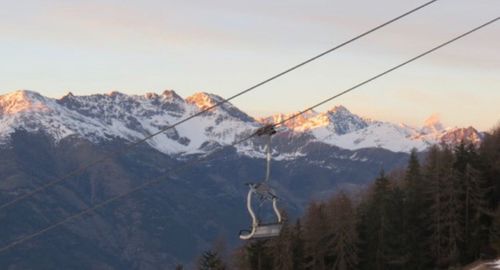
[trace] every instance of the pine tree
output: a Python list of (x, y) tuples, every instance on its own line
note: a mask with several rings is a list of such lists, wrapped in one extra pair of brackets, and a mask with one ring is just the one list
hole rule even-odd
[(246, 246), (246, 252), (248, 260), (249, 268), (253, 270), (263, 270), (272, 269), (273, 265), (273, 260), (271, 252), (269, 248), (268, 240), (257, 240), (250, 243)]
[(434, 263), (435, 264), (440, 262), (444, 255), (443, 248), (445, 236), (444, 221), (444, 214), (446, 210), (443, 203), (444, 197), (444, 181), (451, 181), (448, 178), (448, 170), (444, 169), (440, 150), (438, 146), (432, 146), (429, 150), (426, 160), (423, 175), (424, 173), (424, 181), (427, 187), (424, 191), (424, 195), (427, 199), (425, 203), (427, 210), (424, 210), (424, 214), (429, 220), (428, 227), (430, 236), (428, 242)]
[(406, 251), (407, 244), (406, 240), (406, 230), (404, 221), (405, 211), (404, 207), (405, 199), (404, 189), (394, 183), (388, 195), (388, 222), (387, 227), (390, 232), (386, 238), (388, 249), (388, 255), (389, 264), (391, 269), (401, 269), (406, 265), (408, 258)]
[(272, 254), (273, 262), (273, 270), (289, 270), (293, 269), (293, 229), (286, 223), (285, 223), (279, 236), (270, 240), (269, 242), (270, 250)]
[(489, 198), (490, 198), (490, 207), (495, 208), (499, 205), (500, 201), (500, 125), (490, 133), (492, 134), (486, 134), (486, 135), (480, 147), (479, 152), (479, 157), (481, 161), (482, 170), (483, 176), (488, 186), (492, 188)]
[[(500, 125), (499, 125), (489, 133), (486, 133), (483, 141), (479, 149), (479, 164), (478, 168), (481, 173), (483, 185), (486, 193), (484, 200), (488, 202), (489, 215), (483, 215), (480, 219), (481, 228), (490, 230), (488, 245), (491, 241), (491, 246), (495, 247), (496, 251), (500, 254), (500, 213), (498, 212), (500, 207)], [(484, 247), (487, 244), (483, 244)]]
[(429, 199), (430, 197), (429, 206), (430, 227), (430, 235), (429, 244), (433, 252), (434, 263), (440, 267), (458, 266), (461, 253), (461, 247), (463, 239), (463, 217), (462, 213), (463, 205), (461, 185), (454, 166), (455, 159), (452, 151), (445, 145), (439, 150), (435, 147), (430, 151), (427, 160), (426, 171)]
[(492, 247), (496, 250), (497, 254), (500, 254), (500, 207), (498, 207), (495, 213), (495, 214), (492, 225), (490, 229), (490, 239)]
[(243, 270), (252, 270), (252, 268), (250, 262), (249, 255), (247, 251), (248, 247), (248, 242), (246, 242), (245, 245), (241, 246), (234, 250), (233, 254), (232, 255), (232, 264), (234, 267), (234, 269)]
[(198, 267), (198, 269), (203, 270), (225, 270), (226, 268), (225, 264), (222, 260), (217, 252), (210, 250), (204, 252), (199, 260)]
[(293, 260), (293, 270), (301, 270), (305, 269), (304, 262), (304, 245), (303, 232), (300, 219), (298, 219), (294, 227), (293, 232), (292, 238)]
[(388, 268), (388, 254), (389, 250), (388, 243), (386, 238), (390, 234), (388, 224), (388, 204), (389, 186), (389, 182), (383, 171), (380, 176), (375, 182), (374, 203), (376, 207), (375, 212), (379, 217), (376, 221), (375, 228), (374, 232), (376, 237), (375, 246), (375, 269), (380, 270)]
[(489, 232), (488, 228), (491, 223), (492, 212), (490, 209), (492, 187), (485, 178), (483, 173), (479, 170), (483, 165), (474, 145), (472, 144), (465, 144), (463, 142), (455, 148), (455, 161), (453, 165), (455, 175), (458, 182), (457, 185), (461, 193), (460, 199), (462, 210), (462, 221), (464, 229), (461, 251), (462, 262), (465, 263), (478, 259), (482, 248), (488, 245), (488, 236)]
[(404, 224), (406, 233), (407, 251), (406, 251), (408, 259), (404, 269), (426, 269), (428, 266), (428, 254), (427, 254), (424, 240), (427, 234), (426, 229), (428, 226), (424, 217), (423, 214), (426, 209), (425, 206), (424, 192), (425, 186), (422, 177), (420, 165), (417, 155), (416, 148), (411, 151), (405, 177), (405, 189), (406, 193), (404, 206), (405, 210), (405, 220)]
[(464, 231), (463, 236), (463, 248), (461, 245), (461, 256), (466, 257), (469, 252), (468, 251), (471, 244), (471, 234), (470, 230), (471, 226), (471, 193), (473, 185), (471, 177), (467, 177), (466, 172), (467, 169), (470, 165), (472, 152), (469, 152), (463, 140), (460, 144), (455, 147), (454, 151), (453, 174), (457, 192), (460, 192), (459, 197), (461, 203), (456, 207), (460, 207), (463, 209), (458, 210), (462, 216), (462, 222)]
[(465, 188), (465, 195), (465, 242), (467, 245), (466, 253), (469, 259), (478, 259), (479, 257), (481, 248), (488, 245), (489, 237), (489, 227), (494, 214), (489, 205), (490, 200), (491, 188), (484, 179), (480, 171), (476, 169), (469, 164), (467, 164), (465, 174), (464, 176), (466, 185)]
[(305, 268), (308, 269), (322, 270), (326, 269), (326, 265), (325, 260), (328, 253), (327, 241), (328, 243), (328, 233), (326, 216), (324, 203), (311, 203), (306, 213), (304, 221), (305, 226), (304, 230), (305, 252)]
[(446, 240), (444, 250), (444, 254), (447, 263), (451, 266), (458, 266), (461, 253), (460, 249), (463, 239), (463, 232), (462, 205), (463, 201), (461, 201), (459, 187), (457, 187), (458, 177), (453, 171), (449, 172), (452, 177), (448, 181), (444, 181), (444, 205), (445, 209), (444, 216), (444, 224)]
[(377, 269), (375, 270), (389, 269), (389, 258), (390, 248), (387, 239), (390, 235), (390, 229), (388, 225), (389, 221), (389, 198), (390, 190), (389, 181), (382, 170), (379, 177), (375, 181), (372, 192), (358, 207), (359, 219), (359, 229), (361, 242), (359, 254), (362, 254), (360, 264), (360, 269)]
[(335, 196), (329, 205), (330, 223), (333, 236), (333, 242), (328, 246), (331, 246), (334, 258), (335, 258), (332, 269), (337, 270), (341, 270), (356, 269), (359, 263), (358, 252), (358, 243), (359, 239), (356, 227), (357, 223), (355, 209), (351, 201), (347, 195), (341, 192), (339, 195)]

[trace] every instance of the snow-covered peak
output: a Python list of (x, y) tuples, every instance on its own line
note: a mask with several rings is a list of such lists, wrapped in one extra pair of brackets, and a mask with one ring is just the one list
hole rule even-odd
[(219, 115), (218, 121), (227, 118), (236, 119), (245, 122), (250, 123), (254, 123), (255, 119), (240, 110), (229, 102), (221, 103), (225, 100), (223, 98), (217, 95), (204, 92), (198, 92), (186, 98), (187, 103), (197, 107), (200, 110), (205, 110), (218, 104), (220, 104), (218, 107), (211, 109), (209, 115), (214, 113)]
[(345, 107), (341, 105), (337, 105), (335, 106), (329, 110), (327, 111), (332, 114), (347, 115), (352, 115), (352, 113)]
[(343, 106), (335, 106), (334, 108), (326, 112), (326, 114), (332, 125), (335, 133), (340, 135), (352, 132), (357, 130), (362, 129), (367, 127), (367, 123), (360, 117), (352, 113), (346, 108)]
[[(296, 117), (290, 121), (284, 123), (285, 126), (296, 132), (309, 132), (320, 133), (325, 135), (334, 133), (335, 134), (343, 134), (357, 130), (366, 127), (367, 123), (360, 117), (352, 113), (346, 108), (343, 106), (335, 106), (335, 107), (325, 112), (319, 113), (315, 111), (310, 111)], [(277, 123), (294, 115), (295, 114), (277, 114), (272, 116), (260, 119), (261, 122), (270, 122)]]
[(362, 118), (350, 112), (348, 109), (341, 105), (338, 105), (327, 111), (324, 114), (328, 116), (328, 118), (332, 121), (343, 121), (347, 119), (356, 119), (356, 121), (360, 121), (363, 122)]
[(472, 143), (476, 145), (480, 144), (484, 137), (484, 133), (478, 132), (474, 127), (470, 127), (466, 128), (454, 128), (448, 129), (440, 134), (440, 142), (450, 145), (457, 145), (463, 141)]
[(440, 118), (438, 114), (434, 114), (425, 120), (425, 123), (421, 130), (423, 134), (428, 134), (442, 132), (444, 129), (444, 127), (440, 120)]
[(0, 114), (15, 114), (27, 111), (39, 111), (50, 110), (50, 107), (47, 103), (47, 99), (35, 92), (27, 90), (20, 90), (0, 96)]
[(173, 90), (164, 90), (164, 93), (163, 91), (162, 95), (164, 98), (173, 102), (178, 102), (183, 100), (181, 96), (180, 96)]
[(203, 92), (198, 92), (186, 98), (186, 102), (190, 104), (192, 104), (203, 110), (213, 106), (220, 102), (224, 101), (221, 97), (216, 95)]

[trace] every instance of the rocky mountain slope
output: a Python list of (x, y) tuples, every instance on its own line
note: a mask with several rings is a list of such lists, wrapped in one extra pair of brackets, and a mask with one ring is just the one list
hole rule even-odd
[[(461, 142), (462, 140), (479, 144), (483, 138), (483, 134), (472, 127), (464, 128), (444, 128), (437, 118), (433, 117), (427, 120), (424, 126), (420, 128), (416, 128), (403, 124), (396, 124), (368, 119), (363, 118), (352, 113), (343, 106), (337, 106), (323, 113), (314, 112), (310, 112), (291, 121), (285, 124), (288, 128), (296, 133), (307, 133), (312, 135), (316, 140), (343, 148), (353, 150), (365, 148), (382, 148), (396, 152), (409, 152), (413, 147), (422, 152), (431, 145), (443, 143), (454, 145)], [(259, 119), (262, 122), (279, 122), (290, 117), (293, 114), (278, 114), (270, 117)]]
[[(152, 94), (147, 94), (143, 96), (129, 96), (115, 92), (103, 95), (82, 96), (78, 97), (69, 94), (58, 100), (48, 98), (31, 91), (18, 91), (0, 97), (0, 140), (5, 141), (11, 133), (17, 129), (22, 129), (33, 132), (40, 131), (47, 133), (57, 141), (70, 136), (76, 136), (95, 142), (120, 138), (129, 141), (135, 141), (140, 139), (197, 112), (202, 108), (217, 101), (220, 97), (205, 93), (198, 93), (184, 100), (172, 91), (165, 91), (162, 95)], [(253, 129), (257, 126), (253, 119), (230, 104), (226, 104), (202, 116), (159, 135), (148, 141), (149, 145), (166, 154), (187, 153), (194, 153), (202, 150), (205, 143), (212, 142), (230, 144), (238, 134), (246, 130)]]
[[(86, 96), (75, 96), (70, 93), (60, 99), (47, 98), (35, 92), (23, 90), (0, 96), (0, 142), (5, 140), (17, 129), (46, 132), (57, 141), (70, 136), (76, 136), (95, 142), (120, 138), (129, 141), (136, 141), (223, 100), (218, 95), (205, 93), (197, 93), (184, 99), (171, 90), (167, 90), (160, 95), (151, 93), (140, 96), (131, 96), (116, 92)], [(387, 149), (394, 152), (408, 152), (413, 148), (423, 151), (430, 145), (437, 143), (456, 143), (463, 140), (479, 143), (483, 135), (472, 127), (464, 128), (445, 128), (434, 118), (421, 128), (416, 128), (406, 125), (365, 119), (352, 113), (343, 106), (337, 106), (326, 112), (310, 112), (285, 124), (288, 130), (296, 136), (308, 135), (310, 139), (346, 149), (352, 150), (375, 147)], [(280, 114), (256, 120), (229, 103), (224, 105), (165, 132), (153, 138), (147, 142), (150, 146), (166, 154), (192, 154), (206, 151), (208, 145), (229, 145), (238, 138), (255, 130), (262, 122), (277, 122), (290, 115)], [(243, 153), (250, 154), (255, 148), (247, 145), (239, 148)]]

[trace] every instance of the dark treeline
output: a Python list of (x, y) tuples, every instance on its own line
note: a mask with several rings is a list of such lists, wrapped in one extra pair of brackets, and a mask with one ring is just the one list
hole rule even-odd
[(369, 188), (358, 194), (340, 192), (328, 201), (312, 203), (303, 217), (293, 224), (286, 224), (280, 236), (274, 239), (248, 242), (234, 252), (231, 263), (224, 262), (216, 252), (208, 251), (201, 257), (199, 263), (200, 269), (283, 269), (290, 270), (313, 269), (457, 269), (478, 259), (497, 256), (500, 252), (500, 127), (491, 133), (478, 148), (464, 142), (452, 149), (444, 145), (431, 147), (425, 157), (420, 162), (415, 151), (411, 153), (407, 168), (403, 171), (386, 174), (382, 171)]

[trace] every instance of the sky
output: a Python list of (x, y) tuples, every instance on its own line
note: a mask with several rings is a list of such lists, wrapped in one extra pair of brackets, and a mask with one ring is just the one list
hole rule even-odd
[[(419, 0), (349, 0), (303, 0), (247, 1), (233, 0), (189, 1), (151, 0), (139, 1), (117, 0), (58, 1), (52, 0), (2, 1), (0, 12), (0, 94), (22, 89), (34, 90), (46, 96), (58, 98), (70, 91), (76, 96), (117, 91), (129, 94), (142, 94), (172, 89), (184, 97), (203, 91), (228, 97), (319, 53), (426, 2)], [(427, 117), (438, 114), (446, 126), (474, 126), (482, 130), (488, 130), (500, 122), (500, 21), (461, 40), (334, 101), (320, 108), (326, 110), (336, 105), (344, 105), (354, 113), (375, 119), (421, 126)], [(235, 100), (234, 104), (254, 117), (280, 112), (295, 112), (337, 93), (500, 15), (500, 0), (440, 0), (435, 3), (391, 25)]]

